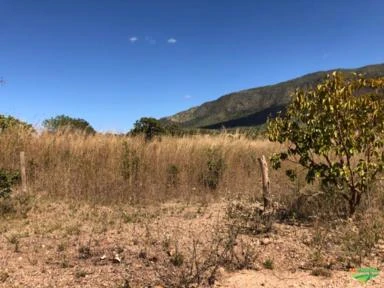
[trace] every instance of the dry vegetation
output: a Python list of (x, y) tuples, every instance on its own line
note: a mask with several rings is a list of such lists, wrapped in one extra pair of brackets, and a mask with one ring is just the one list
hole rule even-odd
[[(138, 136), (134, 138), (110, 135), (48, 134), (35, 135), (19, 131), (5, 131), (0, 134), (0, 168), (19, 169), (19, 151), (25, 151), (27, 159), (28, 195), (22, 194), (16, 186), (10, 198), (0, 200), (0, 257), (0, 287), (210, 287), (248, 287), (230, 272), (245, 269), (261, 272), (254, 283), (267, 287), (289, 287), (280, 285), (293, 282), (292, 287), (356, 287), (347, 271), (362, 264), (383, 268), (384, 246), (382, 236), (384, 229), (382, 184), (377, 182), (353, 219), (344, 219), (338, 198), (318, 193), (317, 185), (307, 186), (302, 176), (291, 183), (282, 171), (271, 171), (272, 193), (276, 213), (272, 230), (260, 232), (257, 228), (264, 220), (254, 213), (255, 201), (261, 199), (261, 178), (257, 158), (278, 151), (281, 147), (264, 140), (249, 140), (241, 135), (191, 136), (180, 138), (164, 137), (148, 142)], [(370, 285), (383, 285), (379, 276)], [(303, 275), (310, 278), (303, 282)]]
[(32, 191), (46, 194), (55, 199), (62, 197), (99, 203), (136, 203), (165, 201), (170, 199), (177, 200), (202, 200), (216, 196), (257, 194), (261, 188), (258, 184), (260, 180), (257, 159), (262, 154), (270, 154), (277, 146), (266, 141), (251, 141), (239, 135), (205, 136), (194, 136), (182, 138), (165, 137), (146, 143), (144, 139), (139, 137), (133, 138), (109, 135), (84, 136), (77, 134), (64, 133), (60, 135), (47, 133), (39, 136), (23, 133), (3, 133), (0, 138), (0, 162), (3, 168), (19, 169), (19, 151), (26, 151), (29, 186)]

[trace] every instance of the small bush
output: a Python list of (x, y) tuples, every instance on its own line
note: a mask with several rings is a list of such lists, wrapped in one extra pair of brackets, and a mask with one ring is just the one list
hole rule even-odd
[(261, 204), (257, 202), (237, 201), (231, 201), (227, 206), (226, 215), (231, 223), (237, 227), (238, 227), (241, 232), (247, 234), (255, 234), (264, 233), (270, 231), (274, 222), (274, 218), (272, 213), (267, 213), (263, 214), (264, 209)]
[(78, 251), (79, 255), (79, 259), (87, 259), (91, 257), (92, 256), (91, 249), (89, 245), (83, 245), (79, 247)]
[(75, 278), (83, 278), (87, 276), (87, 272), (84, 270), (77, 270), (75, 273)]
[(244, 239), (240, 236), (238, 227), (226, 224), (224, 225), (219, 224), (213, 227), (213, 234), (205, 240), (193, 238), (190, 246), (184, 248), (182, 257), (178, 251), (171, 255), (172, 259), (171, 265), (166, 269), (159, 269), (159, 277), (164, 287), (212, 287), (224, 269), (231, 271), (239, 269), (253, 269), (256, 261), (257, 255), (253, 245), (249, 241), (249, 239)]
[(207, 188), (214, 190), (217, 188), (224, 172), (226, 165), (223, 156), (221, 152), (218, 148), (211, 148), (206, 151), (205, 156), (207, 160), (205, 169), (200, 175), (200, 179), (203, 185)]
[[(326, 192), (310, 191), (314, 189), (302, 189), (304, 190), (292, 196), (291, 194), (285, 206), (284, 214), (280, 215), (281, 220), (293, 219), (303, 221), (311, 221), (314, 219), (332, 220), (344, 218), (348, 215), (348, 207), (345, 203), (345, 200), (337, 193), (334, 194)], [(317, 188), (315, 186), (310, 188)]]
[(16, 253), (20, 252), (20, 240), (22, 236), (21, 234), (14, 233), (7, 236), (5, 236), (5, 237), (10, 244), (14, 245), (14, 252)]
[(184, 255), (176, 249), (175, 253), (172, 255), (170, 261), (174, 266), (179, 267), (183, 265), (184, 261)]
[(348, 223), (345, 227), (345, 231), (344, 235), (342, 239), (343, 249), (346, 253), (348, 258), (355, 264), (361, 264), (364, 257), (369, 256), (371, 252), (380, 239), (383, 239), (384, 227), (384, 216), (382, 211), (374, 210), (372, 209), (367, 211), (363, 214), (357, 214), (356, 221)]
[(20, 175), (19, 171), (15, 170), (4, 169), (0, 169), (0, 216), (3, 216), (13, 214), (17, 214), (25, 218), (32, 207), (32, 198), (30, 195), (26, 195), (18, 194), (11, 197), (12, 187), (20, 182)]
[(273, 270), (274, 268), (274, 263), (273, 259), (267, 258), (269, 259), (266, 259), (263, 263), (263, 267), (266, 269)]
[(11, 192), (11, 185), (10, 185), (6, 176), (2, 174), (0, 174), (0, 198), (7, 198)]
[(322, 267), (326, 264), (324, 262), (326, 258), (327, 252), (327, 246), (330, 242), (331, 241), (330, 236), (331, 233), (330, 228), (327, 224), (320, 223), (316, 223), (314, 229), (314, 230), (310, 244), (311, 248), (310, 263), (311, 261), (312, 266), (317, 267)]
[(16, 211), (14, 203), (11, 198), (0, 198), (0, 215), (3, 216), (15, 213)]
[(24, 218), (26, 218), (28, 213), (32, 208), (34, 204), (33, 199), (34, 201), (34, 197), (30, 195), (16, 194), (11, 197), (1, 198), (0, 199), (0, 216), (18, 216)]
[(20, 181), (20, 174), (19, 172), (14, 170), (0, 169), (0, 198), (6, 198), (10, 195), (11, 191), (11, 187)]
[(176, 165), (172, 164), (169, 164), (167, 168), (167, 185), (170, 187), (177, 187), (179, 183), (179, 173), (180, 173), (179, 169)]

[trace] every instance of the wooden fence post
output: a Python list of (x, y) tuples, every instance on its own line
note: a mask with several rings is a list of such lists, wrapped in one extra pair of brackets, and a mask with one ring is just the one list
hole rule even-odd
[(264, 208), (264, 212), (268, 211), (270, 209), (271, 203), (270, 184), (268, 172), (268, 165), (266, 159), (264, 155), (262, 155), (262, 157), (257, 159), (259, 160), (260, 166), (262, 174), (262, 182), (263, 192)]
[(21, 175), (22, 187), (22, 191), (23, 193), (27, 193), (27, 186), (26, 171), (25, 156), (25, 152), (23, 151), (21, 152), (20, 153), (20, 165)]

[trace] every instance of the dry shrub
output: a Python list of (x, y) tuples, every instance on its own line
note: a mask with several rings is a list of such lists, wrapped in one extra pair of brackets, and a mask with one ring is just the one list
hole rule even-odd
[(176, 249), (175, 255), (171, 255), (171, 261), (172, 265), (158, 269), (158, 275), (165, 287), (211, 287), (216, 281), (219, 276), (218, 270), (224, 268), (229, 270), (248, 269), (254, 269), (255, 262), (258, 255), (252, 243), (241, 237), (239, 227), (232, 225), (219, 225), (214, 227), (214, 231), (210, 238), (203, 241), (200, 239), (192, 239), (190, 246), (182, 253)]
[(241, 233), (248, 234), (256, 234), (269, 232), (272, 228), (274, 220), (275, 211), (267, 211), (264, 214), (264, 208), (261, 203), (257, 202), (246, 201), (232, 201), (228, 203), (226, 213), (227, 217), (231, 224), (237, 227)]
[(280, 210), (278, 216), (279, 220), (288, 221), (301, 221), (325, 220), (329, 221), (341, 218), (346, 218), (348, 215), (348, 208), (343, 197), (339, 193), (335, 193), (333, 188), (322, 185), (319, 180), (309, 184), (305, 179), (306, 173), (306, 168), (298, 168), (297, 165), (290, 163), (285, 163), (281, 166), (285, 169), (291, 169), (295, 171), (296, 177), (293, 181), (291, 180), (286, 185), (285, 191), (279, 194), (280, 201), (279, 202), (284, 209)]
[(378, 241), (383, 239), (384, 231), (384, 215), (383, 211), (372, 208), (362, 213), (358, 213), (353, 221), (349, 221), (344, 227), (342, 241), (342, 247), (346, 257), (346, 260), (351, 263), (356, 265), (360, 265), (365, 257), (370, 256), (370, 255)]
[(15, 193), (15, 194), (5, 198), (0, 198), (0, 217), (4, 217), (8, 218), (13, 217), (17, 217), (26, 218), (28, 214), (29, 211), (34, 207), (35, 203), (35, 199), (36, 198), (31, 195), (27, 194), (27, 195), (20, 193)]
[(321, 192), (315, 192), (309, 189), (297, 194), (291, 195), (289, 199), (285, 204), (285, 210), (279, 216), (280, 220), (287, 220), (312, 221), (316, 219), (327, 220), (334, 220), (340, 218), (345, 218), (347, 215), (348, 208), (345, 204), (344, 199), (338, 194), (333, 194)]

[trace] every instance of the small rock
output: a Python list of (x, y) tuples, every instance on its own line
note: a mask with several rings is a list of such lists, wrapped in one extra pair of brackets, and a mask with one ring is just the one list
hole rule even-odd
[(271, 239), (267, 238), (262, 239), (260, 242), (262, 245), (268, 245), (272, 243)]

